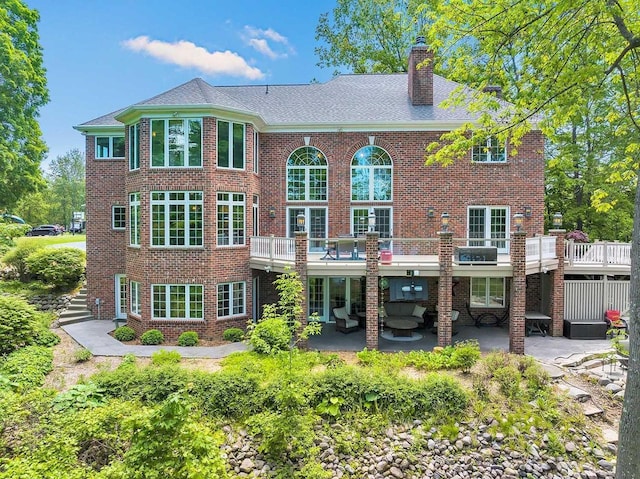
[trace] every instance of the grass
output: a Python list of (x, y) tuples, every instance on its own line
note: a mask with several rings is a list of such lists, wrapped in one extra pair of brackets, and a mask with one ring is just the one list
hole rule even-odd
[(18, 246), (22, 241), (29, 240), (34, 240), (40, 243), (45, 246), (68, 243), (82, 242), (86, 240), (86, 234), (77, 234), (73, 235), (69, 233), (57, 236), (28, 237), (23, 237), (14, 239)]
[(54, 288), (39, 281), (33, 281), (26, 283), (21, 282), (17, 280), (7, 280), (3, 281), (0, 281), (0, 293), (5, 293), (29, 297), (37, 295), (47, 294), (52, 292)]

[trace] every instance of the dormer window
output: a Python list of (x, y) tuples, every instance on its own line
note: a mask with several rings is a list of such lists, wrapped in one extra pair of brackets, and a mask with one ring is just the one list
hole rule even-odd
[(506, 148), (504, 144), (500, 142), (496, 136), (492, 135), (475, 142), (472, 151), (472, 161), (482, 163), (502, 163), (506, 162)]

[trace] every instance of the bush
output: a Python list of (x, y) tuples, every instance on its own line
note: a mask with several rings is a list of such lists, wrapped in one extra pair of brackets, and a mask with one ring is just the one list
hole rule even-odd
[(154, 352), (151, 357), (152, 364), (157, 365), (162, 365), (175, 364), (179, 363), (182, 357), (179, 352), (175, 351), (169, 351), (160, 349), (162, 350)]
[(260, 354), (272, 354), (281, 351), (288, 350), (292, 339), (292, 333), (286, 321), (281, 318), (268, 318), (259, 322), (248, 331), (249, 336), (248, 341), (255, 351)]
[(189, 394), (196, 399), (203, 413), (212, 418), (244, 418), (263, 410), (263, 395), (261, 394), (257, 378), (225, 372), (215, 373), (215, 374), (200, 372), (195, 373), (192, 382), (192, 387)]
[(0, 374), (9, 378), (11, 382), (15, 383), (20, 387), (28, 390), (40, 387), (44, 382), (45, 376), (52, 370), (53, 354), (50, 348), (39, 346), (28, 346), (9, 354), (0, 369)]
[(228, 328), (230, 329), (226, 329), (223, 333), (223, 339), (227, 341), (234, 342), (239, 342), (243, 340), (244, 338), (244, 332), (242, 329), (238, 328)]
[(192, 347), (198, 344), (199, 340), (197, 332), (191, 331), (187, 331), (180, 334), (178, 338), (178, 345), (185, 347)]
[(57, 287), (63, 287), (72, 286), (78, 283), (81, 279), (85, 269), (86, 256), (85, 252), (75, 248), (46, 248), (35, 252), (29, 255), (25, 260), (29, 273), (46, 283), (55, 285)]
[(480, 348), (478, 342), (474, 340), (470, 340), (458, 343), (454, 346), (454, 350), (452, 354), (452, 359), (454, 366), (461, 369), (463, 373), (468, 373), (480, 358)]
[(508, 398), (513, 399), (517, 398), (520, 393), (520, 387), (521, 375), (518, 369), (514, 366), (505, 366), (494, 371), (494, 378), (498, 384), (502, 394)]
[(36, 333), (33, 340), (33, 344), (40, 346), (52, 347), (60, 343), (60, 337), (48, 329), (40, 328)]
[(44, 245), (36, 239), (28, 239), (23, 241), (17, 246), (6, 253), (2, 259), (3, 262), (9, 266), (15, 269), (18, 274), (19, 279), (24, 282), (28, 281), (30, 278), (28, 267), (26, 262), (28, 257), (32, 254), (44, 248)]
[(39, 322), (40, 313), (32, 306), (22, 299), (16, 297), (6, 296), (0, 296), (0, 356), (33, 343), (36, 333), (40, 327)]
[(74, 355), (74, 359), (76, 363), (80, 363), (89, 361), (93, 356), (91, 352), (91, 351), (85, 348), (79, 349), (81, 350), (76, 351)]
[(136, 339), (136, 334), (134, 329), (128, 326), (122, 326), (117, 328), (114, 332), (114, 338), (120, 341), (130, 341)]
[(158, 345), (164, 343), (164, 336), (161, 331), (156, 329), (152, 329), (147, 331), (143, 333), (140, 339), (143, 345)]

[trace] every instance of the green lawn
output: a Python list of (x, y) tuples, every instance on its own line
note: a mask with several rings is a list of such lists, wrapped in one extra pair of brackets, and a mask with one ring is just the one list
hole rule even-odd
[(86, 234), (77, 234), (73, 235), (67, 233), (62, 235), (56, 236), (26, 237), (16, 238), (15, 240), (16, 244), (20, 245), (20, 243), (26, 240), (32, 241), (37, 241), (46, 246), (58, 244), (77, 242), (82, 242), (86, 240)]

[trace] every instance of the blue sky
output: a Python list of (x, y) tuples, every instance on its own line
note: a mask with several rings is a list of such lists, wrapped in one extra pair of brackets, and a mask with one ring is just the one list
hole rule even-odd
[(39, 31), (51, 100), (41, 111), (40, 122), (44, 138), (49, 148), (48, 161), (74, 148), (84, 151), (84, 137), (73, 126), (170, 89), (199, 76), (214, 85), (306, 83), (314, 79), (324, 82), (331, 78), (334, 69), (321, 69), (317, 67), (315, 28), (321, 13), (332, 11), (335, 1), (317, 0), (309, 2), (298, 0), (261, 1), (167, 0), (25, 0), (26, 4), (40, 12)]

